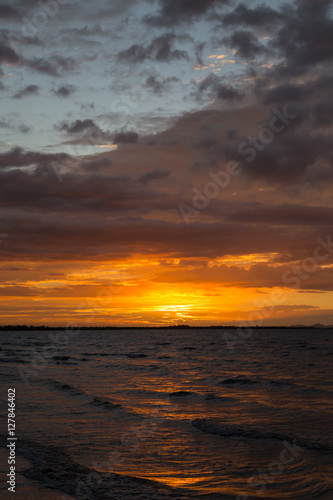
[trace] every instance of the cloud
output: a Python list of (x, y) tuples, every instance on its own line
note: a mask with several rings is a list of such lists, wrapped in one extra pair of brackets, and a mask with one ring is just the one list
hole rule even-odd
[(317, 103), (314, 107), (312, 112), (313, 116), (313, 126), (315, 129), (319, 128), (323, 128), (330, 127), (333, 123), (333, 100), (324, 101)]
[(279, 22), (285, 18), (284, 14), (275, 10), (268, 6), (264, 5), (258, 6), (252, 9), (248, 7), (244, 4), (239, 4), (233, 11), (224, 15), (223, 20), (223, 24), (226, 26), (235, 26), (242, 25), (250, 27), (266, 27), (270, 25), (275, 24)]
[(229, 47), (236, 50), (237, 55), (242, 58), (251, 59), (266, 52), (264, 46), (259, 43), (258, 39), (252, 32), (244, 30), (234, 32), (231, 36), (224, 37), (222, 41)]
[(31, 84), (33, 85), (28, 85), (28, 86), (22, 89), (13, 96), (13, 98), (18, 99), (20, 99), (24, 97), (34, 95), (38, 95), (39, 93), (39, 86), (35, 85)]
[[(287, 131), (289, 132), (276, 137), (269, 148), (264, 148), (260, 153), (257, 153), (253, 161), (248, 162), (244, 160), (245, 156), (238, 157), (244, 170), (250, 177), (266, 179), (287, 185), (297, 182), (333, 182), (333, 164), (332, 166), (333, 145), (328, 136), (324, 135), (318, 135), (314, 136), (306, 133)], [(328, 169), (321, 169), (318, 162), (321, 160), (328, 162)], [(245, 151), (245, 145), (242, 151)]]
[(65, 98), (69, 97), (71, 95), (76, 91), (77, 87), (73, 85), (63, 85), (55, 89), (53, 89), (51, 90), (54, 95), (58, 97)]
[(155, 170), (147, 173), (141, 176), (137, 181), (143, 184), (146, 184), (154, 180), (166, 179), (170, 174), (170, 170), (163, 170), (157, 169)]
[(59, 56), (52, 56), (48, 59), (42, 58), (33, 58), (25, 61), (25, 65), (29, 68), (35, 71), (46, 74), (50, 76), (57, 77), (61, 76), (65, 72), (73, 72), (77, 67), (77, 62), (73, 58), (69, 57), (68, 58)]
[(163, 82), (159, 81), (157, 77), (153, 75), (152, 75), (148, 77), (145, 83), (145, 86), (148, 88), (152, 89), (156, 94), (160, 94), (161, 93), (165, 90), (165, 86)]
[(144, 86), (149, 89), (153, 90), (154, 93), (159, 95), (164, 92), (168, 90), (169, 90), (170, 85), (175, 82), (179, 82), (180, 80), (176, 77), (159, 78), (159, 77), (155, 75), (151, 75), (147, 77), (147, 78)]
[(195, 97), (200, 101), (203, 94), (208, 93), (209, 97), (211, 98), (229, 101), (230, 102), (240, 100), (243, 98), (244, 94), (236, 88), (231, 86), (224, 83), (224, 78), (218, 76), (214, 74), (210, 74), (209, 76), (204, 79), (197, 85), (197, 89), (195, 94), (191, 94)]
[(0, 63), (6, 63), (15, 64), (19, 62), (20, 58), (14, 49), (13, 49), (3, 41), (0, 41)]
[[(274, 253), (292, 254), (294, 260), (312, 255), (318, 233), (315, 228), (306, 231), (292, 227), (277, 232), (275, 228), (268, 226), (237, 223), (193, 223), (189, 225), (176, 222), (141, 218), (140, 214), (149, 213), (149, 209), (157, 210), (166, 201), (172, 201), (137, 188), (125, 179), (99, 178), (85, 176), (81, 178), (67, 176), (63, 186), (44, 177), (33, 178), (23, 173), (16, 196), (20, 196), (21, 213), (17, 213), (17, 206), (14, 202), (12, 184), (19, 181), (18, 175), (14, 172), (6, 174), (5, 184), (2, 190), (2, 206), (7, 210), (2, 219), (1, 229), (13, 235), (2, 242), (0, 249), (2, 259), (20, 258), (57, 260), (87, 260), (91, 259), (110, 260), (135, 254), (156, 255), (170, 255), (176, 258), (215, 259), (225, 256), (239, 255), (240, 244), (246, 241), (246, 254)], [(265, 266), (266, 276), (265, 283), (272, 283), (273, 278), (267, 280), (267, 266)], [(49, 191), (41, 189), (47, 180)], [(253, 286), (253, 282), (247, 280), (248, 286)], [(233, 284), (238, 283), (234, 277)]]
[(67, 142), (70, 144), (79, 144), (83, 145), (86, 143), (89, 145), (94, 145), (103, 144), (105, 141), (110, 142), (114, 142), (114, 134), (108, 131), (104, 131), (97, 125), (95, 121), (91, 119), (87, 119), (83, 120), (78, 119), (70, 123), (66, 121), (64, 121), (59, 124), (54, 126), (55, 129), (66, 133), (74, 138)]
[[(58, 182), (50, 164), (55, 158), (44, 159), (33, 171), (28, 172), (20, 169), (0, 171), (0, 177), (1, 207), (7, 210), (15, 210), (20, 206), (23, 210), (27, 208), (33, 212), (36, 221), (41, 218), (47, 223), (47, 219), (54, 220), (54, 214), (72, 214), (75, 220), (83, 212), (88, 216), (95, 213), (96, 217), (101, 217), (100, 224), (104, 218), (132, 217), (136, 219), (141, 215), (159, 209), (168, 211), (174, 202), (169, 196), (149, 190), (143, 182), (138, 182), (128, 177), (110, 175), (109, 168), (112, 163), (105, 158), (83, 163), (81, 166), (85, 173), (69, 172), (63, 174), (63, 183)], [(16, 191), (16, 199), (12, 198)], [(27, 158), (24, 163), (29, 163)], [(32, 158), (31, 163), (36, 159)]]
[(302, 85), (288, 84), (284, 84), (271, 89), (270, 89), (265, 93), (264, 100), (265, 103), (270, 104), (285, 103), (293, 101), (296, 102), (300, 101), (309, 96), (309, 92), (307, 88)]
[(18, 127), (18, 129), (19, 131), (24, 134), (29, 133), (32, 129), (33, 128), (23, 124)]
[(0, 169), (11, 167), (27, 167), (33, 165), (37, 165), (42, 164), (46, 162), (57, 161), (63, 161), (70, 158), (70, 156), (64, 153), (45, 154), (43, 153), (31, 151), (24, 151), (22, 148), (16, 147), (9, 151), (0, 154)]
[(104, 157), (105, 158), (100, 158), (93, 160), (84, 162), (84, 163), (80, 165), (83, 170), (90, 173), (102, 171), (105, 169), (107, 169), (111, 166), (113, 162), (108, 158)]
[(166, 33), (156, 38), (147, 46), (135, 44), (126, 50), (119, 52), (117, 56), (119, 61), (127, 61), (133, 63), (139, 63), (148, 59), (163, 62), (169, 62), (173, 60), (184, 59), (188, 59), (188, 54), (183, 50), (174, 49), (173, 46), (176, 41), (182, 41), (190, 39), (187, 35), (182, 36), (171, 33)]
[(277, 205), (266, 204), (255, 202), (242, 204), (229, 215), (229, 220), (246, 223), (257, 224), (294, 226), (329, 226), (333, 216), (333, 208), (320, 206), (308, 206), (291, 204)]
[(17, 124), (15, 120), (15, 126), (13, 123), (14, 121), (9, 119), (8, 121), (0, 120), (0, 128), (7, 129), (13, 131), (18, 131), (21, 133), (25, 134), (31, 131), (33, 129), (24, 124)]
[(0, 17), (4, 19), (20, 19), (21, 17), (21, 15), (19, 11), (11, 5), (7, 4), (3, 5), (0, 5)]
[(69, 134), (76, 134), (84, 132), (88, 129), (100, 130), (96, 123), (92, 120), (91, 119), (79, 120), (79, 119), (71, 123), (66, 122), (62, 122), (60, 125), (56, 127), (58, 130), (65, 131)]
[(216, 5), (215, 0), (159, 0), (160, 8), (156, 15), (145, 16), (145, 21), (148, 25), (156, 27), (168, 27), (177, 25), (183, 23), (188, 23), (201, 18), (204, 16)]
[(119, 143), (128, 143), (132, 144), (137, 142), (139, 137), (139, 136), (136, 132), (132, 131), (125, 132), (121, 131), (114, 133), (114, 137), (113, 139), (116, 144)]
[(272, 39), (270, 44), (273, 49), (277, 50), (279, 55), (283, 56), (284, 60), (276, 69), (275, 73), (278, 75), (299, 75), (307, 71), (310, 66), (314, 66), (332, 60), (333, 54), (333, 20), (330, 15), (331, 0), (323, 0), (315, 2), (311, 0), (298, 0), (292, 6), (292, 8), (287, 10), (287, 15), (283, 23), (278, 31)]
[(97, 36), (95, 35), (104, 36), (108, 36), (108, 32), (103, 30), (99, 24), (95, 24), (94, 26), (90, 26), (86, 25), (84, 27), (80, 28), (71, 28), (69, 31), (68, 29), (64, 30), (65, 33), (71, 36), (75, 35), (84, 36), (82, 37), (89, 36)]

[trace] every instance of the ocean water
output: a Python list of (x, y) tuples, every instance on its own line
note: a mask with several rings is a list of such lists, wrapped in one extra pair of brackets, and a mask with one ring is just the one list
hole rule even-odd
[(2, 332), (0, 375), (1, 395), (1, 498), (14, 498), (6, 483), (8, 464), (6, 401), (8, 388), (16, 388), (16, 499), (173, 499), (304, 499), (333, 499), (333, 410), (332, 406), (333, 384), (332, 372), (333, 334), (331, 329), (256, 329), (246, 340), (240, 340), (231, 351), (223, 334), (236, 332), (220, 329), (130, 329), (122, 330), (84, 331), (77, 333), (29, 331)]

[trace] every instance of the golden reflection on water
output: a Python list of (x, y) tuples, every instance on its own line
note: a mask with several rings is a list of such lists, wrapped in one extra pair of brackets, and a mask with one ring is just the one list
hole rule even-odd
[(176, 475), (171, 477), (169, 476), (162, 476), (156, 477), (153, 475), (144, 476), (148, 479), (154, 480), (161, 483), (166, 484), (174, 488), (193, 488), (198, 482), (205, 481), (215, 479), (212, 477), (203, 476), (201, 477), (177, 477)]

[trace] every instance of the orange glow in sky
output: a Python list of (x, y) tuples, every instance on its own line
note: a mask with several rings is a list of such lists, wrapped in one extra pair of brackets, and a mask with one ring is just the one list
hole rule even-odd
[(281, 277), (284, 267), (276, 263), (274, 254), (264, 255), (242, 255), (213, 260), (182, 260), (168, 257), (148, 259), (140, 256), (112, 262), (92, 263), (59, 263), (52, 273), (48, 263), (24, 263), (16, 272), (9, 262), (3, 266), (5, 278), (1, 284), (3, 316), (2, 324), (38, 324), (65, 325), (71, 320), (82, 326), (99, 325), (170, 325), (174, 324), (207, 325), (215, 324), (236, 325), (240, 321), (254, 320), (259, 311), (267, 324), (305, 324), (314, 322), (316, 315), (328, 313), (332, 299), (332, 292), (314, 293), (310, 290), (301, 292), (277, 282), (265, 283), (262, 275), (270, 264), (270, 271)]

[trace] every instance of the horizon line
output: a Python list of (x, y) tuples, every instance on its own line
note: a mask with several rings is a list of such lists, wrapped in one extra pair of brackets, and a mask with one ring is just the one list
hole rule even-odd
[(183, 324), (160, 326), (162, 325), (138, 326), (125, 326), (107, 325), (81, 326), (77, 325), (67, 326), (56, 325), (58, 326), (42, 325), (27, 325), (23, 324), (19, 325), (0, 325), (0, 331), (8, 329), (15, 330), (50, 330), (54, 329), (59, 330), (105, 330), (110, 329), (114, 330), (121, 329), (123, 330), (128, 329), (242, 329), (246, 328), (261, 329), (270, 329), (274, 328), (276, 329), (280, 328), (285, 329), (291, 328), (295, 329), (308, 328), (333, 328), (333, 325), (326, 325), (318, 323), (310, 325), (303, 325), (299, 324), (289, 325), (256, 325), (252, 326), (250, 325), (246, 326), (230, 325), (191, 325)]

